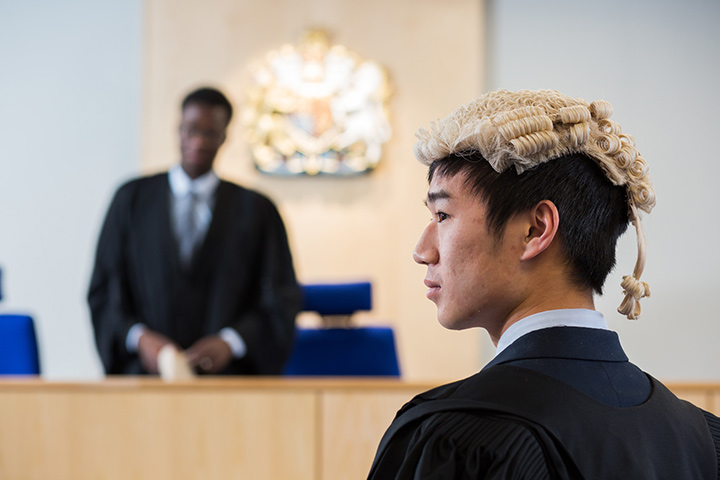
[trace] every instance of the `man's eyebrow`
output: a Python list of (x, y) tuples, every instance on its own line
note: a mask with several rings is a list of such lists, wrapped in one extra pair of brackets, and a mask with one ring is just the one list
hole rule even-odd
[(432, 192), (428, 192), (426, 201), (425, 202), (426, 205), (434, 203), (438, 200), (451, 198), (451, 195), (446, 191), (441, 189), (437, 191)]

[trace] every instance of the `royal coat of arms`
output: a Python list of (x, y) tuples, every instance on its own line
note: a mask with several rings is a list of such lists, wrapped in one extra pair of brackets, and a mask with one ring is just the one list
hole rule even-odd
[(309, 32), (298, 46), (286, 45), (267, 54), (264, 60), (250, 66), (250, 84), (246, 90), (242, 121), (256, 166), (261, 172), (282, 175), (351, 175), (370, 171), (376, 167), (382, 157), (382, 145), (389, 140), (391, 133), (387, 110), (390, 89), (386, 73), (377, 63), (363, 59), (343, 46), (337, 45), (330, 46), (326, 35), (320, 32)]

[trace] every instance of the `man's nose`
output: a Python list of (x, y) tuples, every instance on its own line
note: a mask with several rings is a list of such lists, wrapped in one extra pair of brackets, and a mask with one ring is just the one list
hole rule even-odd
[(437, 263), (438, 259), (438, 253), (435, 244), (435, 239), (436, 233), (433, 224), (429, 224), (424, 230), (413, 252), (413, 260), (419, 264), (425, 265)]
[(208, 149), (212, 142), (206, 135), (202, 134), (197, 134), (190, 137), (189, 142), (191, 146), (195, 149)]

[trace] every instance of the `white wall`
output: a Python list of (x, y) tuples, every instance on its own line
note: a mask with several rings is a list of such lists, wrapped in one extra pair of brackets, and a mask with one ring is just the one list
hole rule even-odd
[(139, 169), (139, 143), (142, 1), (138, 0), (103, 2), (91, 0), (0, 0), (0, 266), (3, 270), (4, 299), (0, 305), (0, 312), (31, 312), (36, 319), (44, 373), (51, 378), (92, 377), (102, 373), (92, 338), (85, 298), (98, 230), (112, 193), (118, 182)]
[(718, 309), (720, 258), (716, 243), (720, 235), (718, 219), (720, 163), (716, 152), (720, 106), (720, 90), (717, 86), (720, 75), (720, 3), (714, 0), (606, 0), (601, 2), (510, 0), (493, 0), (487, 5), (490, 28), (487, 83), (490, 89), (551, 88), (589, 100), (606, 99), (615, 105), (614, 119), (636, 138), (640, 151), (649, 163), (658, 201), (656, 209), (644, 221), (648, 243), (648, 261), (644, 278), (651, 285), (652, 297), (642, 302), (643, 316), (637, 323), (626, 320), (614, 311), (621, 301), (620, 279), (632, 271), (636, 253), (634, 233), (628, 232), (621, 241), (616, 270), (606, 282), (605, 295), (595, 303), (618, 332), (631, 359), (657, 377), (665, 379), (720, 379), (720, 325)]

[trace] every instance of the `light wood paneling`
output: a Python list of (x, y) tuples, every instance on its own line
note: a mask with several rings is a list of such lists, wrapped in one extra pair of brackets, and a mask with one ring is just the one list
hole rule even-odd
[(0, 424), (0, 478), (17, 479), (170, 479), (196, 478), (310, 479), (318, 476), (315, 453), (317, 440), (316, 409), (317, 397), (312, 391), (254, 390), (180, 390), (174, 389), (89, 391), (75, 389), (51, 391), (20, 391), (0, 393), (0, 411), (14, 413), (3, 415)]
[(322, 399), (322, 445), (323, 459), (322, 464), (322, 479), (350, 480), (360, 478), (358, 472), (369, 472), (372, 462), (380, 440), (385, 431), (392, 421), (397, 411), (420, 390), (406, 389), (399, 391), (358, 392), (349, 389), (338, 391), (329, 391), (324, 393)]

